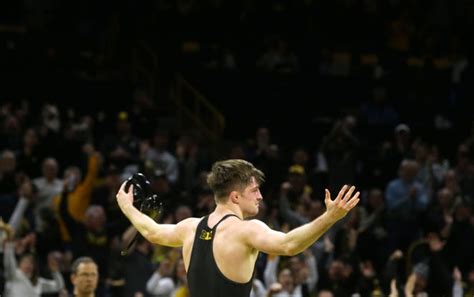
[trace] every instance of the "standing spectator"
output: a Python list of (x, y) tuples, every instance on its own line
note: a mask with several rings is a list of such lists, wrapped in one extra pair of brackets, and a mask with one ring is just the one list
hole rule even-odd
[(449, 237), (453, 221), (454, 199), (453, 193), (447, 188), (441, 188), (436, 194), (436, 199), (430, 206), (427, 210), (425, 218), (424, 226), (426, 232), (439, 232), (444, 239)]
[(311, 197), (313, 193), (313, 189), (308, 183), (306, 172), (303, 166), (299, 165), (292, 165), (288, 170), (288, 178), (287, 182), (283, 183), (280, 189), (280, 194), (285, 196), (288, 200), (292, 208), (295, 209), (298, 207), (305, 206), (311, 202)]
[(180, 136), (176, 143), (176, 148), (175, 152), (179, 165), (179, 181), (178, 185), (184, 190), (188, 192), (196, 185), (199, 171), (200, 172), (210, 166), (207, 154), (199, 143), (198, 137), (189, 133)]
[(473, 153), (470, 149), (466, 144), (462, 144), (458, 146), (457, 158), (457, 162), (455, 168), (456, 175), (458, 180), (461, 192), (464, 199), (468, 199), (472, 204), (474, 200), (474, 164), (472, 155)]
[(356, 168), (358, 150), (360, 145), (359, 140), (354, 133), (354, 129), (356, 124), (356, 119), (352, 116), (348, 116), (341, 120), (336, 122), (331, 131), (325, 138), (322, 145), (322, 150), (327, 161), (329, 172), (328, 188), (336, 188), (341, 184), (354, 184), (356, 180), (357, 169)]
[(396, 126), (394, 130), (394, 136), (393, 140), (389, 143), (386, 149), (387, 160), (389, 161), (391, 165), (389, 165), (390, 176), (394, 177), (397, 175), (397, 171), (402, 160), (406, 159), (410, 159), (414, 158), (412, 147), (413, 137), (411, 129), (407, 124), (401, 123)]
[(431, 200), (432, 195), (436, 182), (434, 179), (434, 174), (430, 158), (430, 148), (428, 144), (420, 140), (418, 140), (413, 143), (414, 160), (418, 163), (419, 168), (416, 179), (423, 184), (424, 187), (427, 191), (428, 198)]
[(117, 116), (115, 124), (115, 130), (113, 134), (111, 134), (104, 138), (101, 144), (101, 152), (111, 164), (113, 164), (121, 171), (128, 165), (137, 163), (137, 158), (139, 150), (139, 141), (132, 133), (132, 125), (126, 112), (120, 112)]
[(169, 136), (168, 131), (160, 130), (156, 130), (153, 137), (153, 145), (142, 150), (141, 154), (143, 159), (146, 161), (152, 161), (154, 165), (155, 169), (165, 174), (167, 179), (170, 183), (174, 185), (178, 181), (179, 175), (179, 166), (177, 158), (171, 153), (168, 149)]
[(420, 216), (424, 211), (428, 204), (428, 198), (425, 187), (416, 179), (418, 172), (418, 164), (413, 160), (406, 159), (400, 164), (399, 177), (391, 181), (388, 185), (385, 193), (386, 205), (389, 215), (387, 223), (388, 225), (388, 241), (390, 252), (398, 248), (405, 252), (409, 244), (413, 241), (420, 238), (421, 234), (420, 221), (419, 223)]
[[(64, 185), (62, 193), (54, 198), (53, 202), (55, 210), (60, 214), (60, 205), (62, 204), (64, 199), (68, 199), (66, 211), (70, 215), (72, 219), (80, 222), (84, 220), (86, 209), (89, 207), (92, 196), (92, 191), (96, 182), (100, 166), (101, 157), (100, 154), (95, 151), (91, 144), (85, 144), (83, 147), (83, 153), (88, 157), (87, 171), (85, 176), (83, 178), (83, 172), (79, 167), (73, 166), (67, 168), (64, 173)], [(62, 219), (62, 214), (59, 221), (62, 235), (64, 241), (70, 241), (71, 237)]]
[(4, 263), (6, 283), (5, 290), (5, 296), (10, 297), (22, 297), (26, 296), (31, 297), (40, 297), (42, 293), (50, 293), (59, 292), (64, 286), (64, 280), (59, 270), (58, 262), (52, 257), (48, 257), (48, 267), (54, 279), (55, 280), (49, 280), (39, 276), (39, 268), (36, 262), (36, 257), (30, 253), (24, 253), (17, 262), (15, 254), (15, 243), (11, 241), (13, 238), (12, 230), (2, 222), (1, 229), (7, 233), (7, 241), (4, 250)]
[(389, 101), (389, 97), (387, 93), (387, 88), (379, 86), (373, 89), (371, 100), (362, 104), (360, 109), (362, 126), (366, 133), (363, 133), (368, 136), (369, 145), (375, 145), (382, 141), (385, 141), (384, 137), (390, 133), (398, 122), (399, 116), (394, 106)]
[(55, 158), (51, 157), (44, 159), (42, 165), (42, 176), (37, 178), (33, 179), (33, 182), (36, 187), (38, 191), (37, 199), (36, 199), (34, 207), (34, 213), (36, 226), (36, 230), (42, 230), (41, 213), (43, 209), (51, 209), (53, 205), (53, 199), (62, 192), (63, 188), (63, 181), (58, 178), (59, 165)]
[(469, 270), (474, 262), (474, 220), (472, 217), (472, 206), (464, 200), (454, 207), (453, 221), (446, 244), (446, 255), (445, 259), (453, 266), (457, 266), (463, 275), (467, 275)]
[[(150, 254), (152, 247), (151, 243), (146, 240), (141, 236), (139, 235), (133, 251), (129, 252), (127, 256), (121, 259), (123, 262), (123, 272), (125, 283), (123, 289), (123, 297), (134, 296), (139, 292), (145, 296), (150, 296), (147, 292), (147, 281), (153, 273), (153, 267), (150, 258)], [(124, 242), (131, 242), (128, 237)], [(125, 232), (124, 236), (129, 232)]]
[(18, 170), (30, 177), (37, 177), (40, 173), (40, 164), (43, 155), (40, 147), (40, 143), (39, 136), (37, 132), (34, 128), (27, 128), (23, 135), (23, 141), (22, 146), (17, 153)]
[(1, 194), (12, 194), (16, 189), (17, 185), (16, 174), (17, 164), (17, 160), (15, 155), (13, 151), (9, 150), (5, 150), (1, 152), (0, 159), (0, 188)]
[(279, 146), (275, 143), (272, 142), (271, 132), (269, 128), (265, 126), (259, 126), (256, 130), (254, 139), (250, 140), (248, 157), (256, 167), (267, 173), (266, 180), (269, 185), (279, 183), (284, 176), (285, 170)]
[(100, 274), (99, 285), (96, 294), (101, 297), (105, 296), (105, 281), (108, 276), (109, 260), (111, 258), (110, 250), (113, 233), (108, 227), (105, 212), (101, 206), (93, 205), (89, 206), (85, 212), (83, 220), (77, 221), (72, 218), (67, 211), (68, 205), (68, 198), (63, 195), (60, 207), (60, 213), (71, 239), (67, 244), (72, 251), (73, 257), (81, 257), (86, 256), (91, 257), (98, 266)]
[(387, 214), (385, 204), (383, 191), (378, 188), (371, 188), (367, 194), (367, 199), (360, 211), (362, 213), (357, 231), (359, 234), (357, 241), (357, 252), (361, 258), (370, 260), (374, 267), (375, 271), (381, 272), (387, 258), (388, 251), (387, 248), (387, 237), (386, 216)]

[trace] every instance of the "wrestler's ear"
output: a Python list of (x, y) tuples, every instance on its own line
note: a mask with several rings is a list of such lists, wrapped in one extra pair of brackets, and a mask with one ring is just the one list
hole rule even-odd
[(229, 198), (231, 201), (231, 202), (235, 204), (239, 204), (239, 193), (236, 191), (231, 191), (230, 195), (229, 193)]

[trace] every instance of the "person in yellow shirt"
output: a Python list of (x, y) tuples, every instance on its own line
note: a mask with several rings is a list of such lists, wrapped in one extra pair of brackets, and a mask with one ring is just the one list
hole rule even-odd
[(79, 167), (73, 166), (67, 168), (64, 174), (65, 182), (64, 191), (67, 193), (55, 197), (53, 201), (53, 206), (58, 216), (62, 240), (66, 242), (71, 242), (70, 229), (68, 231), (60, 214), (59, 207), (62, 198), (67, 196), (68, 202), (68, 212), (73, 219), (79, 222), (83, 222), (84, 220), (86, 211), (90, 204), (92, 191), (97, 180), (100, 166), (100, 156), (90, 144), (86, 144), (83, 149), (88, 157), (87, 171), (84, 179), (82, 179), (82, 173)]

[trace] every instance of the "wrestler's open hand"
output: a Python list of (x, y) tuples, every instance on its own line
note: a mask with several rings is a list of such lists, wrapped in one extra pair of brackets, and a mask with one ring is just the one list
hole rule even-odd
[(330, 193), (328, 189), (325, 190), (325, 197), (326, 211), (329, 216), (335, 220), (339, 220), (344, 217), (347, 213), (357, 205), (360, 200), (359, 196), (360, 194), (357, 190), (354, 194), (355, 188), (354, 186), (349, 187), (348, 185), (344, 185), (339, 192), (336, 198), (332, 201)]

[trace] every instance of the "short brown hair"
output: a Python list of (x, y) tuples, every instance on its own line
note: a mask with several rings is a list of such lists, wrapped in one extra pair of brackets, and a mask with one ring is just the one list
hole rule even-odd
[(71, 274), (76, 274), (78, 269), (79, 265), (83, 263), (92, 263), (98, 266), (96, 262), (90, 257), (83, 256), (85, 257), (80, 257), (78, 258), (72, 263), (71, 268)]
[(207, 181), (209, 186), (214, 193), (216, 201), (223, 201), (232, 191), (237, 190), (241, 191), (248, 185), (249, 185), (253, 177), (260, 186), (263, 183), (265, 179), (264, 173), (258, 169), (250, 162), (240, 159), (229, 159), (227, 160), (219, 161), (214, 163), (210, 172), (207, 177)]

